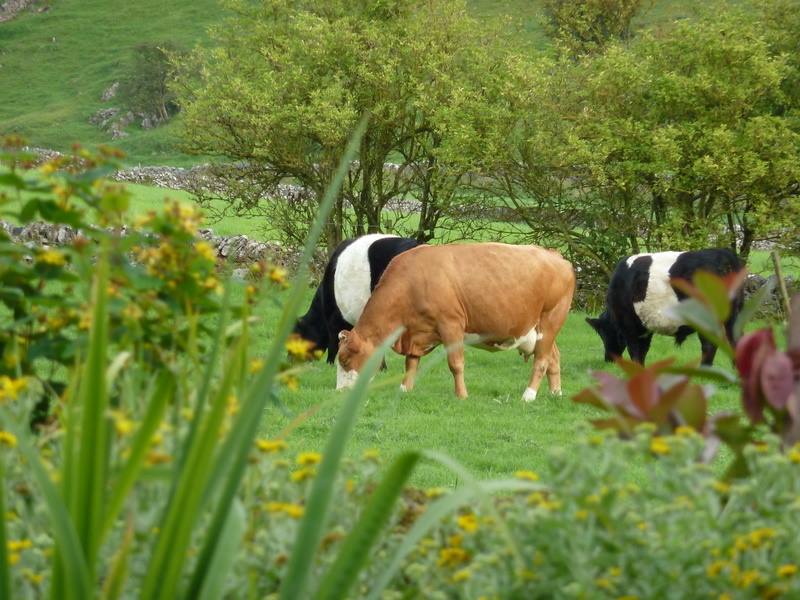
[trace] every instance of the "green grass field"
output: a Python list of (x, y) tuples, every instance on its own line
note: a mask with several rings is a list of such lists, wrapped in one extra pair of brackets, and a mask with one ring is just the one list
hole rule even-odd
[[(127, 74), (131, 61), (133, 48), (142, 43), (172, 42), (179, 47), (189, 48), (204, 40), (208, 26), (219, 21), (225, 13), (216, 0), (173, 0), (167, 4), (153, 0), (143, 0), (133, 3), (123, 0), (59, 0), (44, 14), (24, 14), (11, 21), (0, 24), (0, 134), (19, 133), (36, 145), (65, 151), (76, 140), (88, 146), (112, 142), (110, 136), (89, 123), (88, 118), (99, 109), (115, 105), (115, 101), (104, 103), (99, 99), (104, 89)], [(198, 159), (181, 154), (179, 146), (179, 123), (173, 122), (166, 126), (146, 131), (134, 126), (128, 128), (129, 136), (112, 143), (127, 152), (129, 163), (186, 165)], [(477, 18), (509, 17), (508, 32), (522, 43), (540, 49), (547, 47), (548, 41), (542, 30), (540, 0), (469, 0), (468, 5)], [(650, 25), (692, 15), (695, 6), (687, 0), (660, 0), (647, 7), (636, 26)]]

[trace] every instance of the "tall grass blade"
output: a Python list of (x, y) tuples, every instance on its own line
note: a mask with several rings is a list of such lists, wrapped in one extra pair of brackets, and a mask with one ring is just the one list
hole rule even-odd
[(106, 478), (108, 455), (109, 424), (107, 415), (108, 397), (106, 378), (108, 338), (107, 291), (109, 272), (108, 247), (104, 244), (97, 262), (92, 295), (94, 304), (92, 321), (90, 326), (88, 354), (80, 384), (78, 398), (81, 421), (75, 491), (75, 504), (71, 506), (73, 522), (83, 545), (91, 580), (94, 576), (95, 564), (100, 544), (100, 534), (105, 506)]
[(17, 428), (14, 432), (17, 436), (20, 450), (27, 462), (30, 474), (37, 484), (52, 525), (52, 533), (62, 566), (62, 587), (53, 591), (54, 597), (80, 600), (89, 599), (94, 597), (89, 568), (77, 531), (58, 490), (45, 470), (37, 453)]
[(316, 596), (318, 600), (334, 600), (345, 597), (356, 580), (360, 570), (366, 562), (370, 551), (391, 515), (396, 501), (421, 456), (419, 452), (406, 452), (397, 457), (377, 488), (372, 494), (368, 503), (355, 528), (345, 540), (335, 560), (323, 578)]
[(345, 445), (351, 434), (359, 407), (367, 391), (370, 380), (376, 373), (386, 351), (401, 334), (399, 329), (386, 339), (370, 358), (360, 373), (355, 385), (343, 404), (325, 448), (321, 465), (312, 485), (304, 516), (301, 522), (289, 562), (286, 576), (282, 583), (279, 597), (283, 600), (305, 597), (305, 593), (310, 569), (321, 540), (326, 523), (335, 480), (338, 473)]
[(215, 547), (222, 533), (228, 509), (237, 491), (245, 469), (248, 454), (253, 445), (266, 405), (272, 394), (272, 388), (284, 351), (285, 341), (291, 330), (305, 292), (305, 278), (318, 241), (335, 199), (357, 151), (367, 125), (367, 119), (363, 117), (349, 142), (333, 180), (325, 192), (316, 217), (311, 227), (295, 278), (275, 333), (275, 338), (265, 358), (265, 366), (249, 390), (237, 418), (218, 455), (214, 471), (209, 482), (209, 496), (220, 490), (213, 516), (186, 595), (187, 598), (194, 598), (202, 588)]
[(216, 392), (206, 415), (202, 416), (202, 424), (190, 446), (185, 452), (186, 459), (181, 469), (175, 472), (177, 483), (165, 511), (158, 540), (151, 556), (141, 593), (142, 598), (148, 599), (159, 595), (170, 598), (176, 597), (178, 583), (187, 555), (187, 550), (192, 531), (199, 518), (203, 505), (204, 492), (212, 470), (212, 461), (225, 415), (227, 401), (239, 372), (239, 367), (246, 353), (247, 341), (243, 336), (231, 352), (231, 357), (226, 363), (228, 367)]
[(246, 514), (241, 502), (237, 498), (229, 509), (224, 529), (210, 564), (209, 572), (198, 600), (212, 600), (222, 598), (224, 590), (225, 581), (239, 550), (240, 544), (246, 528)]
[(110, 571), (103, 585), (102, 596), (102, 600), (117, 600), (121, 595), (128, 572), (128, 564), (133, 538), (134, 531), (132, 517), (128, 521), (122, 541), (112, 562)]
[(101, 532), (101, 543), (111, 530), (120, 512), (127, 497), (143, 467), (145, 458), (152, 439), (166, 411), (168, 400), (172, 397), (175, 387), (175, 377), (171, 372), (162, 370), (157, 374), (153, 391), (147, 402), (145, 415), (131, 446), (130, 455), (118, 477), (113, 482)]
[(5, 462), (4, 458), (0, 458), (0, 598), (12, 599), (11, 575), (9, 567), (6, 526), (5, 489)]

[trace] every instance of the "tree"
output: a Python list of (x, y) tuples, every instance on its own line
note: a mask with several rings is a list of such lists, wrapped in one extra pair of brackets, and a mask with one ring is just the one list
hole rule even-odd
[(618, 258), (637, 252), (727, 245), (746, 259), (756, 241), (790, 242), (800, 236), (800, 130), (784, 86), (791, 73), (785, 56), (772, 51), (759, 21), (735, 15), (679, 22), (661, 32), (645, 32), (629, 43), (613, 43), (602, 53), (577, 62), (565, 59), (520, 65), (519, 72), (511, 75), (520, 90), (513, 111), (521, 117), (497, 137), (513, 141), (506, 146), (494, 145), (494, 162), (485, 168), (493, 174), (494, 195), (527, 224), (529, 240), (563, 249), (581, 271), (581, 285), (602, 288)]
[(139, 44), (134, 50), (134, 58), (129, 76), (123, 80), (121, 87), (121, 95), (126, 101), (132, 110), (149, 115), (155, 115), (157, 121), (167, 121), (178, 109), (174, 94), (168, 85), (174, 73), (170, 60), (170, 56), (175, 57), (179, 55), (179, 50), (175, 45), (169, 42), (154, 44)]
[(573, 58), (602, 51), (610, 42), (629, 39), (631, 35), (631, 24), (633, 19), (642, 8), (645, 0), (543, 0), (543, 6), (545, 17), (545, 28), (562, 52)]
[[(201, 201), (208, 205), (220, 197), (226, 210), (265, 218), (289, 240), (304, 240), (308, 221), (343, 152), (348, 136), (362, 114), (370, 118), (358, 158), (342, 189), (325, 234), (329, 250), (345, 236), (386, 229), (411, 234), (424, 242), (432, 238), (436, 225), (448, 216), (448, 206), (456, 205), (471, 191), (470, 164), (461, 159), (453, 144), (458, 137), (457, 112), (490, 110), (503, 78), (497, 67), (504, 61), (504, 45), (492, 30), (468, 17), (463, 0), (266, 0), (254, 4), (242, 1), (229, 3), (236, 15), (212, 33), (213, 47), (196, 50), (184, 66), (198, 65), (200, 75), (181, 77), (178, 92), (185, 111), (185, 145), (188, 152), (221, 157), (213, 172), (222, 182), (221, 188), (201, 194)], [(280, 199), (275, 191), (281, 183), (294, 183), (303, 187)]]

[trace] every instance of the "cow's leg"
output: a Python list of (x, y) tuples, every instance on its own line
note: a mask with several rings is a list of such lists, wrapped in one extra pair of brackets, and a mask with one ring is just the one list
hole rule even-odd
[(414, 386), (416, 373), (419, 365), (420, 357), (416, 356), (406, 356), (405, 361), (405, 375), (403, 381), (400, 386), (401, 391), (407, 392), (412, 390)]
[(555, 395), (562, 396), (560, 370), (560, 352), (556, 343), (554, 342), (551, 355), (547, 368), (547, 375), (550, 392)]
[(648, 333), (642, 336), (636, 335), (626, 336), (626, 342), (631, 360), (644, 365), (647, 353), (648, 353), (652, 340), (653, 335), (652, 333)]
[(467, 391), (464, 378), (464, 351), (462, 342), (457, 342), (452, 348), (448, 346), (448, 364), (451, 372), (454, 378), (456, 396), (462, 399), (467, 398)]
[(707, 366), (712, 365), (718, 348), (710, 341), (698, 333), (701, 345), (701, 364)]

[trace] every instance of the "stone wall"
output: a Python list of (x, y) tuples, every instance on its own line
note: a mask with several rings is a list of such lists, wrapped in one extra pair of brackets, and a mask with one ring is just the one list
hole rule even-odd
[[(198, 233), (198, 238), (205, 240), (216, 250), (218, 262), (222, 264), (229, 264), (233, 267), (248, 265), (259, 260), (264, 260), (292, 271), (296, 270), (303, 250), (284, 246), (277, 242), (263, 242), (251, 239), (247, 235), (227, 236), (218, 236), (210, 229), (201, 229)], [(37, 222), (22, 226), (17, 226), (5, 221), (0, 221), (0, 229), (4, 230), (12, 240), (32, 248), (66, 245), (85, 233), (68, 226)], [(324, 253), (318, 253), (313, 260), (312, 273), (319, 277), (324, 269), (325, 261)], [(123, 229), (119, 234), (126, 235), (128, 231)]]

